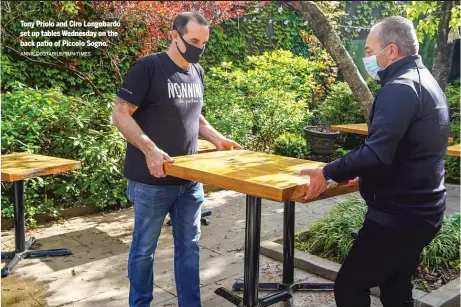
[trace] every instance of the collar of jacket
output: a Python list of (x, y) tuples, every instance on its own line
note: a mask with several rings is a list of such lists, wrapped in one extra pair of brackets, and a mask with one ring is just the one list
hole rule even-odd
[(410, 68), (425, 68), (421, 58), (418, 54), (413, 56), (409, 56), (405, 57), (398, 61), (388, 66), (385, 70), (378, 72), (378, 76), (380, 77), (380, 84), (383, 86), (390, 80), (397, 75), (404, 74), (402, 73)]

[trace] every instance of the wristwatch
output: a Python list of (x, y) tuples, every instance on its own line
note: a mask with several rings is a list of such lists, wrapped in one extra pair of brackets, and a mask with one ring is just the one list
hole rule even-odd
[(328, 189), (334, 187), (338, 185), (338, 183), (334, 181), (334, 180), (329, 177), (328, 176), (325, 172), (325, 169), (323, 168), (322, 172), (327, 184), (327, 188), (325, 189)]

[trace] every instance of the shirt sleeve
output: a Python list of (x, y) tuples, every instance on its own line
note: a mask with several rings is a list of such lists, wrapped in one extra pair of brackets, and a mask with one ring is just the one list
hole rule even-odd
[(151, 82), (149, 73), (148, 68), (142, 61), (138, 60), (129, 69), (126, 75), (123, 83), (118, 91), (117, 96), (125, 100), (130, 103), (139, 107), (149, 91)]
[(400, 142), (405, 135), (414, 118), (418, 99), (415, 92), (408, 85), (398, 84), (392, 84), (383, 87), (376, 98), (372, 123), (370, 125), (367, 139), (363, 145), (359, 146), (340, 159), (334, 161), (326, 165), (324, 169), (326, 175), (336, 182), (341, 182), (361, 176), (379, 166), (392, 164), (395, 153)]

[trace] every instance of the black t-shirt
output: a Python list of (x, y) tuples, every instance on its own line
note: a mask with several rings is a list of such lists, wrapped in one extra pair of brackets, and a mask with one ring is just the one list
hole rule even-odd
[[(137, 60), (130, 68), (121, 87), (116, 95), (139, 108), (133, 115), (134, 119), (147, 136), (161, 149), (172, 157), (185, 155), (196, 154), (199, 129), (199, 120), (203, 103), (204, 77), (203, 68), (198, 64), (191, 64), (188, 71), (176, 65), (165, 52), (145, 56)], [(176, 185), (188, 183), (187, 180), (169, 176), (162, 178), (156, 178), (149, 173), (144, 153), (128, 142), (125, 161), (124, 174), (129, 179), (146, 184), (155, 185)]]

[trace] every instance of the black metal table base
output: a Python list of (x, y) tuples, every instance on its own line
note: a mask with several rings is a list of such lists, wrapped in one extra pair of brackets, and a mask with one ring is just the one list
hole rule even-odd
[(21, 181), (14, 182), (14, 192), (15, 196), (14, 201), (15, 237), (15, 252), (1, 252), (1, 259), (11, 259), (1, 272), (1, 277), (4, 278), (10, 274), (21, 259), (36, 257), (63, 256), (70, 255), (73, 253), (68, 249), (35, 250), (29, 250), (34, 243), (36, 239), (33, 237), (26, 241), (25, 234), (25, 223), (24, 200), (24, 183), (21, 179)]
[[(243, 298), (222, 287), (218, 289), (214, 292), (224, 298), (236, 306), (243, 307), (263, 307), (272, 305), (279, 302), (284, 301), (291, 305), (291, 300), (294, 292), (301, 291), (332, 291), (334, 288), (334, 283), (294, 283), (294, 239), (295, 217), (295, 201), (288, 201), (284, 203), (283, 267), (283, 279), (282, 283), (259, 283), (259, 257), (261, 218), (261, 199), (259, 198), (247, 195), (246, 212), (245, 258), (244, 271), (244, 283), (234, 283), (232, 291), (243, 291)], [(267, 291), (277, 291), (279, 292), (258, 300), (258, 290)]]

